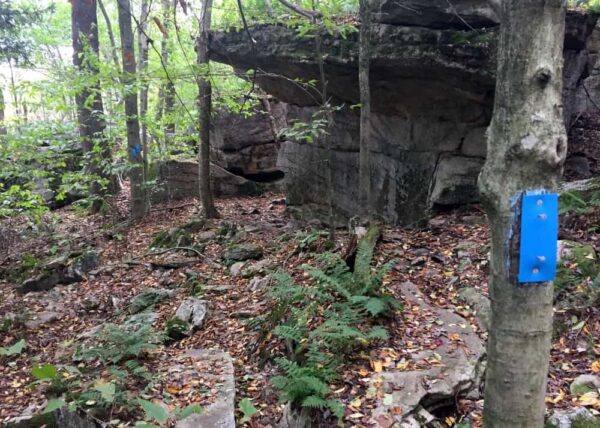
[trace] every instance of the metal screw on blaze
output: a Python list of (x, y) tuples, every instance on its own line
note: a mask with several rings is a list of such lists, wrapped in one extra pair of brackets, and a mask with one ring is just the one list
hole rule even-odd
[(523, 283), (535, 283), (551, 281), (556, 277), (556, 262), (558, 231), (558, 195), (553, 193), (529, 192), (522, 197), (521, 216), (521, 235), (518, 282)]

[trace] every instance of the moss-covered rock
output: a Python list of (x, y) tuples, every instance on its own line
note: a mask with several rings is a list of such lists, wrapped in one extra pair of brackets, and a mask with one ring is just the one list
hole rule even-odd
[(228, 248), (224, 250), (221, 257), (227, 264), (231, 264), (252, 259), (259, 259), (263, 256), (263, 252), (261, 248), (257, 245), (253, 244), (241, 244), (237, 245), (233, 245)]
[(166, 337), (171, 340), (180, 340), (186, 337), (188, 337), (191, 331), (191, 328), (188, 322), (182, 320), (176, 317), (172, 317), (165, 322), (164, 332)]
[(160, 231), (156, 233), (152, 242), (150, 245), (151, 248), (167, 248), (191, 246), (193, 243), (193, 234), (198, 232), (203, 229), (206, 222), (204, 218), (194, 219), (181, 226), (175, 227)]
[(132, 314), (136, 314), (161, 302), (167, 298), (173, 295), (173, 291), (164, 289), (147, 289), (142, 292), (134, 297), (131, 301), (129, 308), (129, 312)]

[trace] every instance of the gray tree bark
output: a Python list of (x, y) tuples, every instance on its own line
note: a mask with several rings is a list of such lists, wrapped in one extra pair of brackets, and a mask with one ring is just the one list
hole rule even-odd
[(6, 135), (7, 133), (6, 127), (4, 123), (5, 117), (5, 102), (3, 89), (4, 88), (0, 87), (0, 136), (2, 135)]
[(360, 0), (360, 17), (359, 66), (359, 81), (360, 101), (361, 105), (360, 116), (359, 157), (359, 190), (360, 204), (363, 211), (362, 214), (370, 217), (372, 210), (371, 175), (370, 156), (371, 122), (370, 71), (371, 8), (370, 0)]
[(120, 66), (117, 51), (116, 43), (111, 21), (109, 16), (104, 5), (103, 0), (98, 0), (98, 5), (105, 21), (110, 42), (111, 48), (111, 57), (117, 69), (120, 69)]
[[(163, 115), (166, 116), (165, 131), (167, 135), (175, 133), (175, 125), (172, 116), (175, 104), (175, 89), (172, 81), (168, 81), (159, 88), (158, 107), (156, 117), (157, 122), (163, 119)], [(164, 28), (163, 37), (161, 43), (161, 60), (164, 67), (168, 67), (169, 57), (169, 46), (170, 32), (172, 28), (171, 20), (176, 12), (177, 0), (162, 0), (162, 24)]]
[[(111, 156), (109, 146), (104, 134), (105, 129), (104, 112), (99, 81), (95, 80), (94, 84), (83, 89), (76, 95), (76, 102), (80, 137), (83, 151), (87, 159), (87, 172), (95, 178), (90, 186), (90, 193), (94, 200), (92, 204), (92, 211), (98, 211), (103, 203), (101, 199), (110, 183), (109, 176), (106, 171), (108, 165), (102, 165), (110, 162)], [(99, 51), (98, 31), (96, 7), (96, 0), (71, 0), (71, 14), (73, 55), (73, 63), (80, 72), (86, 75), (97, 76), (99, 72), (96, 61), (89, 57), (93, 55), (98, 57)], [(94, 149), (97, 144), (101, 147), (99, 151)]]
[(10, 82), (9, 91), (12, 97), (12, 101), (14, 106), (14, 113), (17, 118), (22, 116), (19, 97), (18, 92), (16, 88), (16, 84), (12, 62), (13, 61), (9, 57), (8, 62), (10, 74)]
[(204, 213), (207, 218), (215, 218), (219, 216), (214, 201), (210, 180), (210, 133), (212, 98), (212, 88), (208, 71), (209, 63), (209, 38), (211, 22), (212, 0), (204, 0), (202, 8), (202, 14), (199, 21), (199, 35), (197, 43), (197, 47), (198, 63), (200, 67), (200, 74), (198, 78), (199, 97), (198, 102), (199, 126), (199, 191)]
[(486, 428), (542, 428), (544, 420), (544, 403), (552, 329), (552, 314), (553, 282), (518, 284), (520, 229), (520, 201), (525, 191), (539, 189), (556, 190), (566, 155), (567, 141), (562, 114), (562, 66), (566, 0), (503, 0), (501, 10), (502, 18), (494, 115), (488, 133), (488, 157), (479, 179), (481, 195), (490, 221), (492, 246), (489, 283), (492, 306), (492, 317), (488, 345), (488, 359), (485, 395), (484, 424)]
[(333, 186), (333, 153), (331, 140), (328, 135), (333, 127), (333, 115), (328, 97), (326, 75), (324, 69), (324, 61), (322, 51), (321, 35), (320, 34), (324, 27), (320, 21), (317, 27), (317, 12), (313, 11), (315, 17), (311, 18), (317, 29), (315, 35), (315, 45), (318, 64), (320, 76), (322, 104), (321, 108), (325, 111), (327, 122), (327, 132), (323, 134), (321, 138), (326, 149), (327, 157), (327, 175), (326, 182), (328, 194), (328, 208), (329, 238), (333, 243), (335, 239), (335, 224), (333, 200), (334, 193)]
[(131, 198), (130, 207), (131, 219), (138, 220), (144, 217), (148, 210), (147, 201), (143, 179), (143, 167), (142, 148), (140, 138), (140, 130), (138, 116), (138, 107), (137, 92), (133, 89), (136, 79), (136, 62), (134, 50), (134, 38), (131, 21), (132, 13), (130, 0), (118, 0), (118, 9), (119, 25), (121, 36), (121, 43), (123, 70), (122, 81), (125, 91), (124, 95), (127, 133), (127, 144), (130, 169), (129, 173)]
[(147, 29), (147, 23), (149, 16), (149, 9), (148, 0), (142, 0), (140, 18), (138, 30), (138, 53), (139, 57), (138, 70), (142, 80), (140, 88), (140, 107), (141, 129), (141, 137), (143, 164), (143, 177), (144, 183), (148, 183), (148, 163), (149, 161), (148, 146), (147, 114), (148, 108), (148, 100), (149, 86), (146, 76), (146, 72), (148, 67), (149, 41), (146, 33)]

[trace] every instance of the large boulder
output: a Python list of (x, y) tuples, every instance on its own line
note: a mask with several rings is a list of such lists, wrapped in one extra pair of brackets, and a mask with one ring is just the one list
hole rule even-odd
[[(430, 208), (449, 206), (477, 200), (476, 180), (485, 156), (485, 132), (492, 115), (495, 84), (498, 18), (484, 0), (410, 0), (401, 4), (391, 0), (375, 0), (371, 65), (371, 119), (372, 131), (371, 152), (372, 188), (377, 212), (392, 223), (408, 225), (426, 220)], [(242, 30), (215, 32), (211, 39), (211, 56), (213, 60), (230, 64), (240, 71), (256, 68), (266, 71), (257, 75), (257, 83), (267, 92), (287, 103), (287, 122), (289, 127), (295, 120), (314, 124), (314, 115), (319, 109), (319, 93), (297, 82), (319, 80), (319, 70), (313, 37), (298, 37), (296, 29), (281, 25), (258, 25), (250, 28), (255, 45), (248, 41), (248, 33)], [(321, 36), (328, 93), (339, 108), (333, 113), (334, 125), (329, 131), (333, 162), (334, 205), (336, 217), (344, 220), (359, 211), (357, 192), (359, 143), (359, 111), (350, 107), (359, 103), (358, 68), (358, 33), (341, 35), (323, 32)], [(327, 218), (326, 144), (318, 138), (310, 145), (290, 135), (279, 151), (279, 168), (284, 172), (288, 206)], [(600, 84), (595, 85), (592, 77), (597, 78), (596, 58), (600, 43), (600, 30), (595, 29), (595, 17), (579, 12), (568, 12), (565, 40), (565, 116), (570, 122), (573, 116), (594, 108), (581, 84), (584, 80), (600, 100)]]
[[(153, 193), (152, 197), (154, 201), (176, 200), (199, 196), (198, 163), (191, 161), (186, 161), (170, 160), (162, 163), (158, 166), (158, 190)], [(264, 191), (264, 186), (260, 183), (255, 182), (238, 175), (234, 174), (211, 162), (211, 184), (214, 194), (219, 196), (257, 195)]]
[(280, 143), (278, 133), (285, 120), (286, 104), (271, 100), (265, 97), (251, 111), (248, 115), (235, 112), (221, 111), (214, 120), (214, 130), (211, 136), (211, 155), (213, 162), (230, 172), (246, 177), (276, 177), (282, 173), (277, 167), (277, 157)]

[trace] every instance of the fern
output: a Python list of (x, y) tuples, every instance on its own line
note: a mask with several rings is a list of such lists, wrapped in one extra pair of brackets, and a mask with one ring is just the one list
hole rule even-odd
[(383, 278), (394, 264), (390, 263), (379, 266), (372, 266), (375, 243), (380, 233), (378, 229), (370, 229), (365, 238), (359, 242), (354, 272), (338, 254), (325, 253), (316, 257), (319, 267), (306, 265), (301, 267), (311, 280), (306, 284), (296, 284), (292, 276), (280, 270), (273, 275), (275, 285), (267, 295), (272, 302), (272, 309), (270, 313), (253, 321), (251, 325), (263, 331), (265, 339), (271, 333), (286, 342), (286, 356), (275, 359), (281, 373), (270, 381), (279, 392), (281, 399), (290, 402), (294, 408), (303, 407), (318, 410), (330, 409), (338, 418), (343, 417), (344, 409), (340, 402), (331, 399), (330, 385), (340, 379), (344, 355), (373, 341), (387, 339), (387, 331), (381, 326), (371, 324), (375, 318), (401, 306), (396, 300), (382, 291)]
[(139, 357), (143, 354), (151, 351), (156, 348), (157, 344), (161, 342), (161, 336), (155, 333), (147, 318), (140, 316), (136, 316), (123, 325), (107, 324), (98, 332), (94, 336), (90, 342), (82, 344), (78, 349), (76, 353), (76, 358), (85, 361), (90, 361), (98, 359), (106, 363), (117, 364), (123, 361), (127, 361)]
[(291, 325), (280, 325), (275, 327), (273, 333), (283, 339), (297, 341), (295, 342), (300, 342), (302, 339), (302, 329), (297, 326)]

